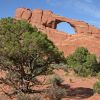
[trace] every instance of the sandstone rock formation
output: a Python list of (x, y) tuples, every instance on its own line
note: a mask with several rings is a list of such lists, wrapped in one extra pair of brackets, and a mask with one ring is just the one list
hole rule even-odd
[[(31, 26), (36, 26), (39, 30), (47, 34), (48, 38), (52, 41), (53, 41), (56, 46), (62, 51), (64, 52), (65, 56), (67, 56), (73, 52), (77, 47), (83, 46), (87, 48), (88, 48), (88, 50), (92, 53), (97, 54), (95, 55), (100, 56), (100, 29), (98, 29), (95, 27), (83, 21), (74, 20), (72, 19), (63, 17), (53, 14), (53, 12), (48, 10), (44, 10), (44, 11), (40, 9), (33, 10), (33, 11), (29, 9), (25, 8), (18, 8), (16, 11), (15, 18), (19, 20), (25, 20), (31, 24), (33, 25)], [(62, 23), (60, 22), (65, 22), (69, 24), (70, 24), (70, 26), (74, 29), (76, 34), (72, 35), (56, 30), (57, 24)]]

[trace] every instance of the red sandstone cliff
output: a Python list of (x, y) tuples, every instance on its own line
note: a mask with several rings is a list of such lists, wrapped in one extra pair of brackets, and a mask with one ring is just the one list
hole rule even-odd
[[(25, 20), (31, 24), (33, 25), (31, 26), (36, 26), (39, 30), (47, 34), (48, 38), (52, 41), (53, 41), (56, 46), (62, 51), (64, 52), (65, 56), (66, 56), (72, 53), (77, 47), (82, 46), (87, 47), (90, 52), (96, 54), (98, 56), (100, 56), (100, 29), (98, 29), (95, 27), (83, 21), (74, 20), (72, 19), (63, 17), (53, 14), (54, 13), (48, 10), (44, 10), (44, 11), (40, 9), (33, 10), (33, 11), (29, 9), (25, 8), (18, 8), (16, 11), (15, 18), (19, 20), (23, 19)], [(77, 34), (71, 35), (67, 33), (61, 32), (57, 30), (56, 31), (57, 24), (62, 23), (60, 22), (65, 22), (70, 24), (74, 29), (76, 33)]]

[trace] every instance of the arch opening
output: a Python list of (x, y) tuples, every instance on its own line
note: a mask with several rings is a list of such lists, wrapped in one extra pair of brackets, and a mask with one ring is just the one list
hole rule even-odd
[(61, 32), (67, 33), (73, 35), (71, 34), (75, 34), (75, 30), (74, 30), (72, 26), (71, 28), (71, 25), (69, 23), (65, 22), (60, 22), (59, 24), (58, 22), (56, 29), (59, 31), (63, 31)]

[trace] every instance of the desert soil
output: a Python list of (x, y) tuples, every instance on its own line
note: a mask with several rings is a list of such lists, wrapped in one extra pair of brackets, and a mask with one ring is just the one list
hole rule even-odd
[[(97, 94), (93, 93), (93, 89), (91, 88), (93, 88), (93, 84), (97, 81), (98, 81), (98, 79), (94, 77), (90, 77), (86, 78), (79, 77), (73, 74), (73, 72), (71, 72), (68, 74), (62, 70), (55, 70), (54, 73), (60, 76), (64, 81), (62, 85), (65, 89), (68, 89), (69, 87), (69, 92), (68, 90), (69, 96), (66, 98), (61, 99), (64, 100), (100, 100), (100, 94)], [(11, 100), (8, 96), (4, 95), (4, 92), (6, 92), (12, 89), (10, 88), (12, 87), (5, 86), (4, 84), (0, 84), (0, 100)], [(35, 86), (34, 89), (38, 90), (38, 89), (40, 90), (45, 89), (49, 86), (47, 85), (39, 85), (41, 86)], [(40, 76), (42, 77), (38, 77), (38, 78), (40, 81), (45, 83), (46, 81), (43, 80), (46, 79), (48, 80), (51, 76)], [(0, 77), (5, 76), (4, 72), (0, 72)], [(46, 100), (48, 99), (44, 99), (42, 100)], [(14, 100), (16, 99), (11, 99)]]

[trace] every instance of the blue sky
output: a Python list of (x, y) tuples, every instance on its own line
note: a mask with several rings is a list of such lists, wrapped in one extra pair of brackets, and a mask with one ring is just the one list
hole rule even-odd
[[(48, 9), (53, 11), (54, 13), (62, 16), (71, 18), (85, 21), (89, 23), (90, 24), (94, 25), (99, 28), (100, 28), (100, 0), (1, 0), (0, 3), (0, 18), (5, 17), (14, 17), (15, 12), (16, 8), (21, 7), (26, 7), (32, 9), (38, 9), (36, 8), (44, 9)], [(68, 31), (66, 32), (73, 33), (73, 29), (72, 31), (68, 24), (62, 24), (60, 25), (59, 23), (58, 28), (59, 30)]]

